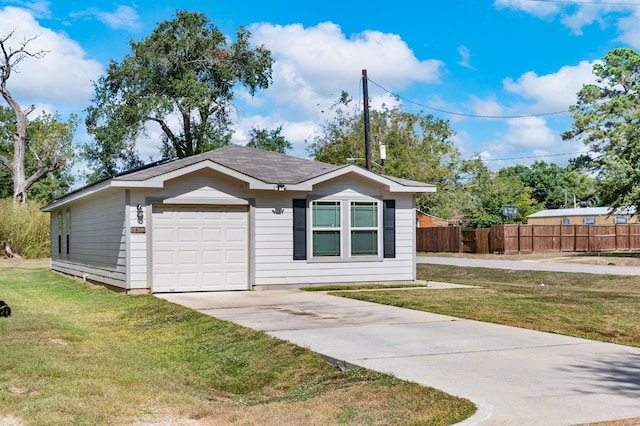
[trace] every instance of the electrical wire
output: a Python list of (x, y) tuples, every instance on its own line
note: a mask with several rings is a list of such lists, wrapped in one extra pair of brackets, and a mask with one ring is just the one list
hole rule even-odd
[(533, 114), (511, 115), (484, 115), (465, 113), (445, 110), (437, 108), (424, 104), (419, 103), (402, 96), (387, 89), (369, 78), (367, 78), (368, 81), (382, 90), (391, 95), (406, 102), (419, 106), (426, 109), (446, 114), (467, 117), (473, 118), (494, 119), (506, 119), (525, 118), (546, 116), (564, 114), (570, 112), (569, 110)]
[(487, 159), (481, 159), (483, 158), (479, 159), (484, 162), (493, 161), (506, 161), (511, 160), (528, 159), (532, 159), (550, 157), (566, 156), (567, 155), (581, 154), (583, 152), (568, 152), (566, 153), (549, 154), (543, 155), (528, 156), (516, 157), (505, 158)]
[(575, 1), (569, 0), (525, 0), (523, 1), (533, 2), (556, 3), (564, 4), (581, 5), (609, 5), (632, 6), (640, 6), (640, 3), (612, 1), (581, 1), (573, 0)]

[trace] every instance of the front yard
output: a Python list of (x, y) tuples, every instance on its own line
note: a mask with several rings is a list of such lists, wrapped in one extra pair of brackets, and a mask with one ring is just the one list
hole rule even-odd
[(453, 424), (472, 415), (476, 409), (472, 403), (435, 390), (362, 369), (342, 372), (327, 364), (317, 354), (260, 333), (212, 318), (150, 296), (128, 296), (89, 286), (40, 269), (42, 265), (0, 260), (0, 299), (11, 305), (13, 316), (0, 319), (0, 424), (24, 425), (82, 425), (115, 424), (154, 425), (161, 424), (184, 425), (234, 424), (243, 425), (392, 425)]

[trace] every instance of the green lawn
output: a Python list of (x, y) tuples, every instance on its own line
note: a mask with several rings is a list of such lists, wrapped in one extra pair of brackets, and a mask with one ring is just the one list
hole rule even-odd
[(0, 421), (31, 425), (166, 424), (184, 424), (190, 418), (202, 424), (277, 425), (363, 425), (452, 424), (473, 414), (475, 408), (472, 403), (435, 390), (362, 369), (342, 372), (326, 364), (317, 354), (251, 330), (209, 317), (153, 297), (123, 295), (83, 284), (46, 271), (28, 271), (11, 269), (0, 271), (0, 298), (12, 306), (13, 316), (0, 319)]
[(462, 268), (452, 266), (419, 264), (418, 269), (418, 279), (474, 285), (479, 287), (472, 289), (431, 290), (427, 289), (334, 293), (346, 297), (419, 310), (573, 336), (640, 347), (640, 277), (527, 271), (500, 270), (481, 268)]

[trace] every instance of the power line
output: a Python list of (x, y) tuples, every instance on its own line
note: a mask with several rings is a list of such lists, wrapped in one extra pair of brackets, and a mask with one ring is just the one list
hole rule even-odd
[(585, 5), (589, 4), (589, 5), (593, 4), (598, 5), (610, 5), (633, 6), (640, 6), (640, 3), (634, 2), (606, 1), (588, 1), (566, 0), (524, 0), (526, 1), (533, 2), (556, 3), (564, 4)]
[(551, 154), (541, 155), (529, 156), (515, 157), (507, 158), (485, 159), (479, 159), (484, 162), (493, 161), (506, 161), (511, 160), (528, 159), (532, 159), (550, 157), (566, 156), (567, 155), (581, 154), (581, 152), (570, 152), (566, 153)]
[(570, 112), (569, 110), (551, 112), (534, 114), (512, 115), (482, 115), (465, 113), (445, 110), (437, 108), (424, 104), (419, 103), (402, 96), (387, 89), (369, 78), (367, 78), (368, 81), (382, 90), (399, 99), (401, 99), (409, 103), (431, 110), (447, 114), (473, 118), (496, 119), (502, 119), (525, 118), (546, 116), (562, 114)]

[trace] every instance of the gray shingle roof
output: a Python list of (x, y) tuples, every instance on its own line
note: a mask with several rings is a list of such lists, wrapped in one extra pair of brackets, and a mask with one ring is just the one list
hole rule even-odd
[(333, 165), (243, 146), (230, 145), (222, 148), (185, 158), (160, 164), (156, 166), (120, 175), (113, 178), (114, 180), (133, 181), (142, 181), (204, 161), (208, 160), (243, 174), (267, 183), (273, 183), (296, 184), (341, 168)]

